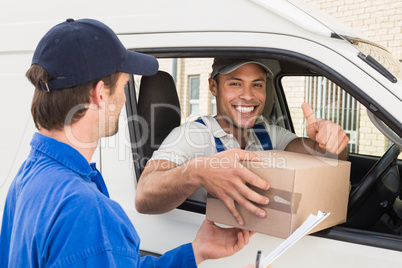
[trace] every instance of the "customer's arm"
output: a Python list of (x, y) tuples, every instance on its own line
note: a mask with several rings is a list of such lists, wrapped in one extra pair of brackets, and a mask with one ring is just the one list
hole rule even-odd
[[(146, 256), (141, 258), (141, 267), (190, 267), (196, 267), (202, 262), (209, 259), (217, 259), (227, 257), (232, 255), (244, 248), (244, 246), (248, 244), (250, 238), (254, 233), (249, 231), (236, 228), (222, 228), (217, 226), (212, 222), (205, 219), (196, 235), (195, 240), (191, 243), (186, 244), (167, 252), (160, 257)], [(254, 265), (250, 265), (243, 268), (251, 268), (255, 267)]]

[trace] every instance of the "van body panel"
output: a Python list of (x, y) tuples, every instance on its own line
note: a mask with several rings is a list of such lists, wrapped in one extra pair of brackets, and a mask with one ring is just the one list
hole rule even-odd
[[(363, 35), (298, 0), (243, 0), (239, 1), (227, 0), (215, 1), (209, 0), (188, 2), (184, 0), (170, 1), (161, 0), (143, 1), (85, 1), (71, 0), (68, 5), (59, 6), (50, 0), (41, 0), (40, 3), (32, 1), (12, 1), (0, 8), (0, 80), (5, 97), (0, 108), (3, 125), (0, 142), (0, 221), (2, 216), (6, 195), (11, 182), (30, 150), (29, 142), (35, 130), (30, 113), (33, 88), (24, 76), (30, 65), (33, 52), (40, 39), (50, 27), (71, 17), (76, 19), (89, 17), (103, 21), (113, 29), (127, 48), (159, 56), (170, 55), (210, 56), (219, 52), (248, 53), (262, 57), (271, 53), (285, 57), (293, 57), (323, 71), (339, 83), (345, 83), (351, 94), (393, 129), (398, 135), (402, 137), (402, 84), (400, 78), (393, 83), (358, 57), (359, 51), (345, 40), (331, 37), (332, 33), (366, 39)], [(101, 139), (93, 158), (103, 175), (111, 197), (123, 207), (141, 237), (141, 250), (157, 254), (161, 254), (170, 249), (193, 240), (199, 227), (206, 215), (179, 209), (160, 215), (144, 215), (137, 212), (134, 205), (136, 182), (128, 124), (130, 120), (124, 107), (119, 120), (119, 132), (115, 136)], [(273, 267), (402, 267), (402, 251), (387, 249), (375, 242), (371, 246), (310, 235), (303, 238), (273, 263)], [(218, 260), (210, 260), (203, 263), (199, 267), (240, 267), (254, 262), (256, 251), (261, 250), (266, 255), (281, 243), (282, 239), (256, 233), (245, 248), (234, 256)]]

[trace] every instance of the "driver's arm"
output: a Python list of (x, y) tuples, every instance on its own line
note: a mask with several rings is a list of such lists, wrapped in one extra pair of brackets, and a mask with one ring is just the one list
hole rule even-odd
[(196, 179), (196, 175), (190, 175), (192, 162), (190, 161), (183, 165), (179, 165), (173, 162), (166, 160), (152, 160), (148, 162), (143, 171), (137, 185), (136, 196), (135, 202), (137, 211), (141, 213), (152, 214), (158, 214), (167, 212), (179, 206), (189, 196), (199, 188), (200, 184)]
[(242, 165), (241, 161), (245, 160), (262, 161), (262, 159), (255, 153), (237, 149), (232, 149), (207, 157), (198, 157), (190, 160), (181, 165), (165, 160), (152, 160), (148, 162), (138, 182), (136, 194), (136, 209), (141, 213), (163, 213), (174, 209), (199, 188), (203, 187), (210, 193), (221, 199), (239, 224), (242, 225), (244, 221), (235, 207), (235, 202), (239, 204), (260, 217), (266, 217), (266, 212), (252, 203), (265, 204), (269, 202), (268, 198), (257, 193), (246, 186), (246, 182), (266, 191), (269, 187), (267, 182), (256, 175)]
[(344, 148), (339, 154), (333, 153), (330, 152), (325, 149), (321, 148), (317, 142), (312, 140), (309, 138), (297, 138), (293, 140), (286, 146), (285, 151), (289, 151), (297, 153), (308, 154), (319, 156), (327, 157), (342, 160), (347, 160), (348, 158), (348, 150), (346, 146)]

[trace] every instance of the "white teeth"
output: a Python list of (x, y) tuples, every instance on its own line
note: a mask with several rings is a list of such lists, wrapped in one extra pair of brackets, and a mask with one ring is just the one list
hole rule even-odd
[(243, 113), (249, 113), (253, 111), (254, 110), (254, 106), (236, 106), (235, 109), (240, 112)]

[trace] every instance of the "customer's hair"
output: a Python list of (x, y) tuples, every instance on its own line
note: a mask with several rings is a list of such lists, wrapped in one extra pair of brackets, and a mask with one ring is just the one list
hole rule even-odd
[(48, 130), (62, 130), (65, 125), (70, 125), (76, 122), (86, 114), (90, 100), (90, 92), (101, 79), (105, 85), (110, 91), (110, 95), (113, 95), (116, 87), (117, 81), (121, 73), (117, 72), (98, 80), (91, 81), (87, 83), (69, 88), (53, 90), (48, 92), (41, 89), (40, 82), (47, 82), (52, 78), (43, 67), (34, 64), (27, 72), (26, 76), (31, 83), (35, 86), (35, 90), (31, 107), (31, 112), (35, 125), (38, 130), (42, 128)]

